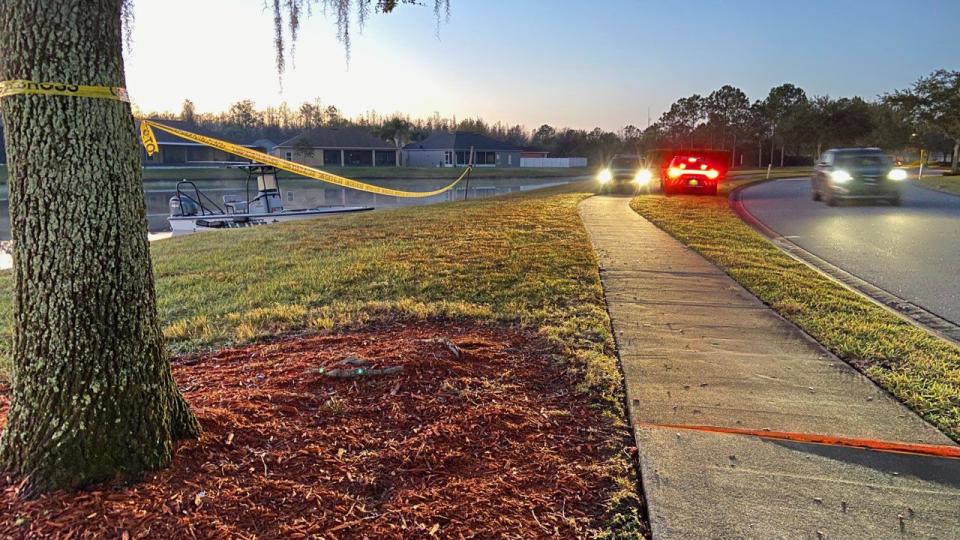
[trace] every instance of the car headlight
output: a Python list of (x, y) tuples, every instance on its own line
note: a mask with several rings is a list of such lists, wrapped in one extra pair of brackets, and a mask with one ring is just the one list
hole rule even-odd
[(647, 169), (640, 169), (636, 174), (634, 179), (637, 184), (641, 186), (645, 186), (649, 184), (652, 180), (653, 175), (651, 171)]
[(608, 169), (604, 169), (599, 172), (597, 178), (600, 183), (606, 183), (612, 180), (612, 172)]
[(837, 170), (830, 173), (831, 180), (836, 183), (844, 183), (852, 180), (852, 176), (846, 171), (842, 170)]
[(907, 171), (903, 169), (895, 168), (888, 173), (887, 178), (892, 181), (901, 181), (906, 180), (908, 176)]

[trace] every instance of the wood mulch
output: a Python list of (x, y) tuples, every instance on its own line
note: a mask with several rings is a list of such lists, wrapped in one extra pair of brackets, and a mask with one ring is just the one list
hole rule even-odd
[[(180, 445), (173, 465), (133, 485), (109, 484), (78, 492), (55, 492), (27, 502), (17, 498), (15, 479), (0, 479), (0, 537), (55, 538), (242, 538), (581, 537), (590, 536), (603, 520), (604, 504), (613, 487), (603, 466), (619, 432), (573, 390), (576, 380), (551, 361), (554, 351), (533, 335), (516, 330), (477, 325), (433, 323), (394, 325), (335, 335), (288, 339), (174, 361), (174, 374), (204, 428), (203, 438)], [(380, 370), (375, 375), (341, 376), (349, 369)]]

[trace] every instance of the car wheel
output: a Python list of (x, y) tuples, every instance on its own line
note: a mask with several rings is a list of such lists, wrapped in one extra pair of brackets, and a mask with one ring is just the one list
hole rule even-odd
[(819, 192), (814, 189), (812, 191), (812, 200), (815, 201), (820, 201), (823, 199), (822, 198)]

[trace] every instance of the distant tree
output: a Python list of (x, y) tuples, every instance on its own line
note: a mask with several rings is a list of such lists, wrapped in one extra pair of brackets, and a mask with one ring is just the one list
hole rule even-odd
[(394, 116), (382, 124), (375, 132), (383, 139), (392, 142), (397, 149), (402, 148), (410, 139), (412, 125), (410, 121), (400, 116)]
[(529, 145), (531, 141), (528, 136), (525, 128), (521, 125), (513, 125), (506, 129), (502, 136), (503, 140), (514, 145), (523, 147)]
[(185, 99), (182, 105), (180, 116), (180, 120), (186, 123), (191, 124), (196, 124), (195, 104), (189, 99)]
[(910, 88), (883, 96), (886, 103), (901, 110), (922, 129), (940, 134), (952, 140), (953, 146), (951, 171), (954, 175), (960, 173), (960, 71), (951, 71), (940, 69), (920, 79)]
[(532, 138), (532, 143), (537, 146), (546, 148), (552, 145), (557, 135), (557, 130), (550, 125), (544, 124), (534, 131)]
[(732, 146), (734, 150), (731, 154), (731, 166), (735, 158), (737, 141), (739, 135), (747, 121), (750, 103), (745, 93), (737, 87), (726, 85), (706, 96), (705, 105), (708, 121), (713, 126), (719, 126), (720, 133), (721, 149), (725, 149), (728, 136), (732, 139)]
[(324, 121), (323, 111), (320, 98), (316, 98), (313, 103), (307, 102), (303, 103), (298, 110), (298, 123), (301, 128), (306, 129), (311, 129), (322, 126)]
[(491, 130), (489, 125), (482, 119), (478, 117), (479, 118), (470, 118), (462, 120), (458, 123), (455, 123), (456, 127), (455, 126), (456, 131), (470, 132), (473, 133), (488, 134)]
[(253, 101), (249, 100), (244, 100), (232, 104), (229, 108), (226, 114), (226, 121), (230, 124), (239, 128), (250, 129), (257, 127), (262, 123), (262, 118), (261, 113), (257, 110)]
[(869, 104), (871, 117), (872, 131), (869, 137), (872, 143), (893, 152), (899, 151), (915, 145), (915, 127), (908, 116), (902, 111), (882, 101)]
[(306, 133), (297, 137), (292, 145), (295, 155), (301, 155), (307, 157), (313, 157), (315, 152), (313, 144)]
[(674, 144), (679, 144), (682, 148), (686, 142), (692, 147), (696, 144), (693, 136), (696, 129), (705, 118), (706, 114), (703, 98), (699, 95), (695, 94), (691, 96), (679, 99), (671, 105), (670, 109), (661, 116), (658, 122), (665, 130), (667, 135), (674, 140)]
[[(755, 140), (757, 144), (757, 167), (763, 166), (763, 146), (767, 136), (771, 133), (771, 125), (764, 102), (757, 100), (750, 106), (744, 128)], [(769, 160), (772, 165), (772, 152)]]
[(340, 127), (345, 125), (345, 121), (340, 110), (336, 107), (330, 104), (323, 112), (324, 124), (333, 127)]
[[(773, 159), (774, 145), (780, 127), (790, 116), (798, 112), (801, 107), (808, 101), (804, 90), (789, 83), (782, 85), (772, 88), (764, 102), (764, 108), (770, 124), (771, 132), (771, 164)], [(784, 141), (781, 146), (780, 167), (784, 164)]]

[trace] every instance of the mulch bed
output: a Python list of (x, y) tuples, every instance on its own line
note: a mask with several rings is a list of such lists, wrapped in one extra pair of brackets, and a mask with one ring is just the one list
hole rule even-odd
[[(174, 361), (174, 374), (205, 430), (201, 440), (180, 445), (172, 468), (152, 474), (136, 485), (107, 484), (83, 492), (56, 492), (31, 501), (18, 500), (12, 479), (0, 480), (0, 537), (71, 538), (282, 538), (539, 537), (586, 537), (602, 522), (605, 499), (613, 488), (603, 466), (618, 432), (573, 389), (576, 382), (550, 359), (554, 351), (530, 334), (504, 328), (436, 322), (382, 327), (337, 335), (293, 338)], [(342, 374), (359, 366), (364, 370), (403, 366), (398, 372), (354, 378), (330, 377), (330, 369)], [(348, 356), (362, 360), (354, 365), (342, 363)]]

